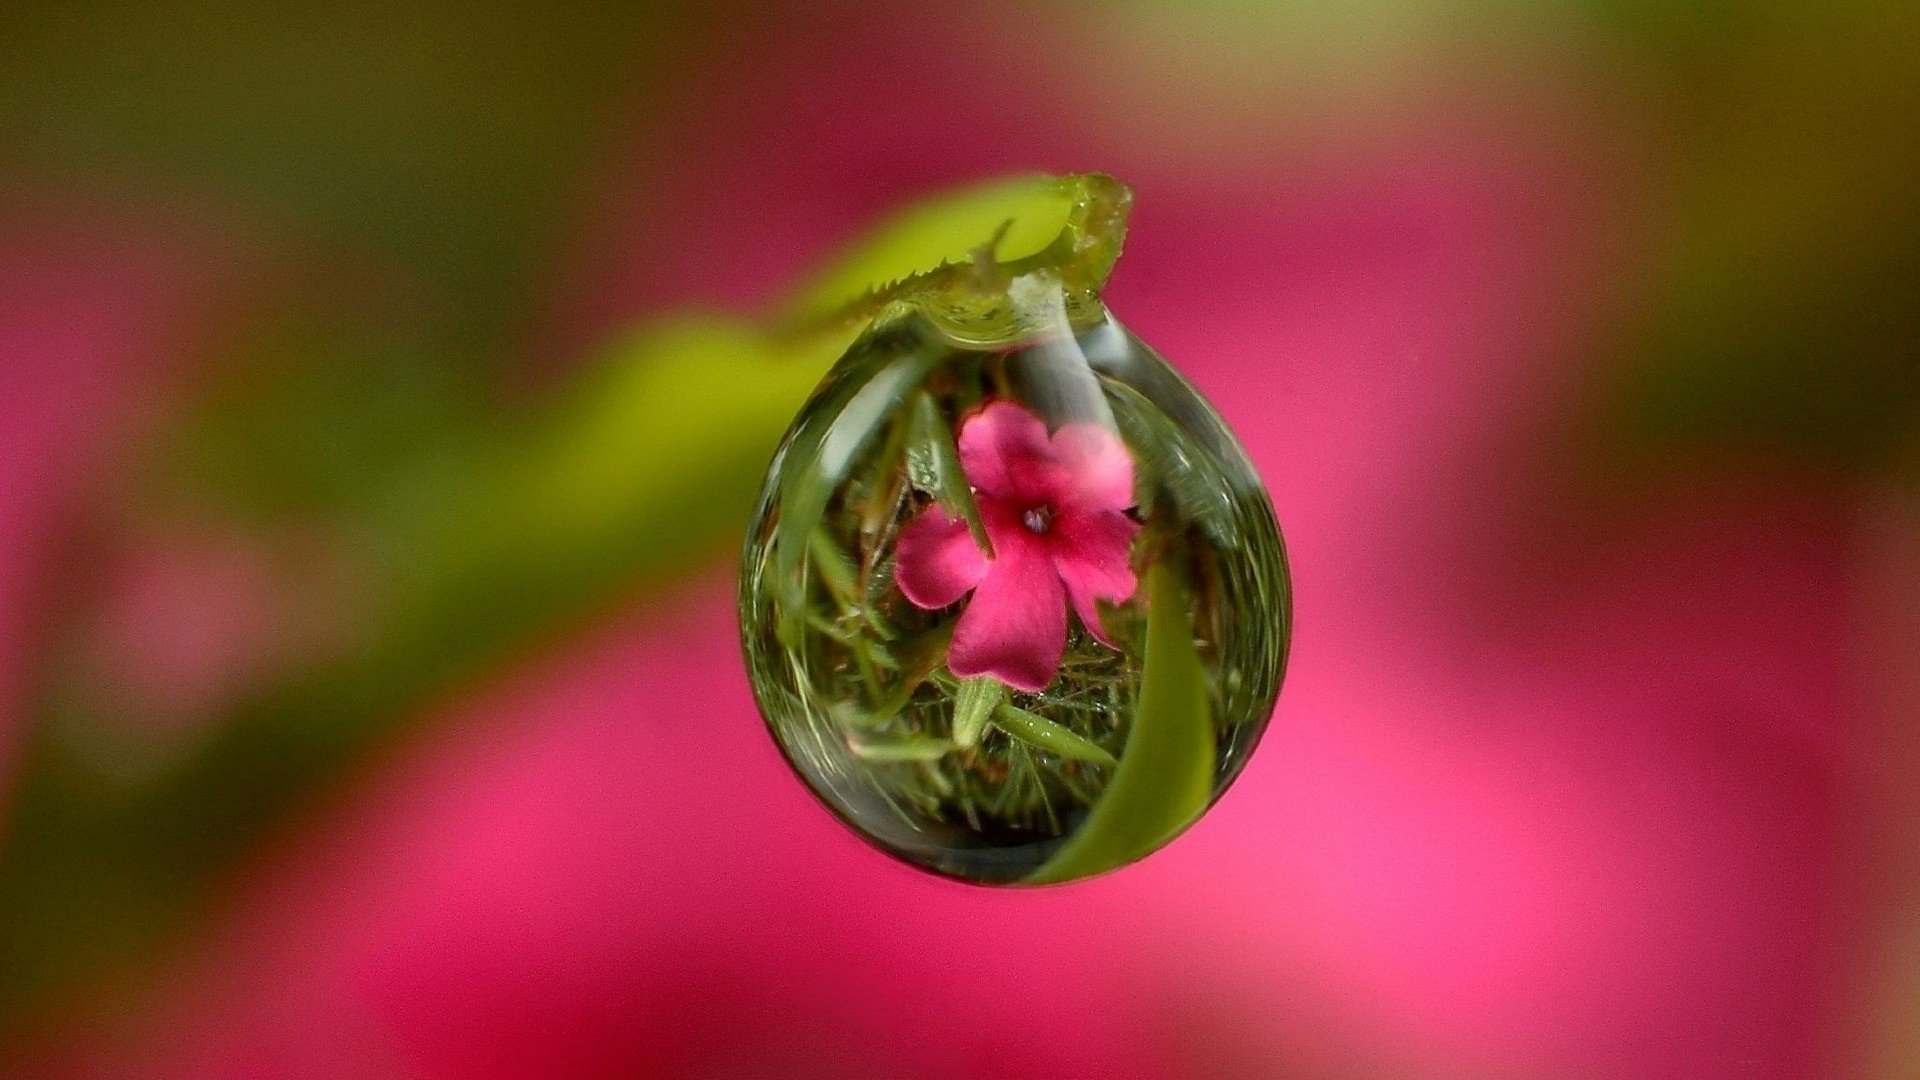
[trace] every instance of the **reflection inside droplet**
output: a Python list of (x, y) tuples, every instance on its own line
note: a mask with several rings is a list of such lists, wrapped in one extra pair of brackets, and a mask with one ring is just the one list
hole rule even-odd
[(1289, 634), (1289, 581), (1272, 509), (1247, 459), (1211, 409), (1176, 372), (1109, 317), (1073, 333), (1064, 323), (1005, 348), (966, 347), (912, 312), (886, 318), (855, 343), (796, 420), (769, 476), (747, 545), (740, 590), (743, 638), (758, 701), (789, 762), (818, 797), (862, 837), (909, 863), (968, 882), (1033, 885), (1085, 877), (1143, 857), (1193, 822), (1239, 772), (1263, 730), (1278, 689)]

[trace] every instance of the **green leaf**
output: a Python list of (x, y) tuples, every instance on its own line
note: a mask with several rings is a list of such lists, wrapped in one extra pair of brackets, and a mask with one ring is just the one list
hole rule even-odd
[(946, 337), (980, 346), (1009, 342), (1046, 327), (1034, 320), (1050, 320), (1059, 309), (1009, 304), (1009, 283), (1029, 275), (1056, 288), (1068, 320), (1080, 325), (1105, 316), (1098, 294), (1119, 255), (1132, 193), (1111, 177), (1096, 173), (1053, 177), (1026, 178), (925, 204), (880, 230), (861, 255), (845, 260), (788, 313), (793, 325), (802, 328), (858, 327), (903, 310), (915, 310)]
[(953, 742), (962, 749), (970, 749), (978, 744), (990, 716), (1005, 696), (1005, 686), (990, 675), (960, 680), (954, 701)]
[(916, 396), (907, 451), (907, 466), (913, 486), (931, 494), (950, 515), (966, 521), (976, 544), (990, 559), (993, 555), (993, 549), (960, 462), (954, 437), (932, 396), (923, 392)]
[(1094, 288), (1103, 282), (1118, 254), (1120, 239), (1115, 223), (1087, 211), (1090, 198), (1108, 202), (1123, 199), (1125, 190), (1107, 176), (1031, 176), (1012, 178), (948, 193), (909, 207), (879, 225), (799, 294), (789, 313), (797, 323), (830, 319), (895, 285), (928, 275), (944, 267), (970, 264), (985, 253), (1000, 264), (1019, 265), (1050, 257), (1076, 256), (1084, 260)]
[(1111, 870), (1147, 855), (1186, 828), (1203, 813), (1212, 799), (1215, 763), (1215, 743), (1203, 670), (1192, 634), (1190, 591), (1177, 570), (1163, 561), (1147, 573), (1148, 610), (1144, 668), (1138, 706), (1118, 767), (1078, 832), (1026, 881), (1031, 884), (1057, 883)]
[(1031, 712), (1003, 702), (993, 712), (993, 721), (1002, 731), (1034, 748), (1070, 759), (1111, 767), (1118, 763), (1107, 751), (1063, 726)]

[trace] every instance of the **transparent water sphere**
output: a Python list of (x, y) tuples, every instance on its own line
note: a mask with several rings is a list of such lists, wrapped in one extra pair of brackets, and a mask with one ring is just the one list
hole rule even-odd
[(1150, 854), (1198, 819), (1242, 770), (1265, 728), (1279, 688), (1290, 635), (1290, 583), (1271, 504), (1244, 453), (1211, 407), (1164, 361), (1095, 302), (1072, 319), (1057, 302), (996, 341), (979, 341), (911, 307), (875, 321), (834, 367), (789, 430), (773, 462), (746, 543), (739, 596), (744, 650), (757, 701), (788, 763), (824, 805), (871, 844), (919, 868), (973, 883), (1047, 885), (1102, 873)]

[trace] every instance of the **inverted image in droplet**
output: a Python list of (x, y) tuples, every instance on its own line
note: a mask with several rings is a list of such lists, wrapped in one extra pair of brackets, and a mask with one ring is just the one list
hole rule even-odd
[(1064, 882), (1111, 869), (1151, 853), (1197, 819), (1241, 770), (1264, 728), (1278, 690), (1289, 635), (1289, 582), (1273, 511), (1248, 461), (1212, 409), (1161, 359), (1096, 305), (1093, 317), (1070, 321), (1042, 276), (1007, 290), (1043, 315), (1018, 321), (1019, 335), (990, 345), (968, 340), (908, 306), (875, 321), (829, 375), (788, 433), (768, 479), (746, 546), (740, 597), (744, 646), (757, 699), (787, 759), (820, 800), (870, 843), (921, 868), (973, 882), (1010, 885)]

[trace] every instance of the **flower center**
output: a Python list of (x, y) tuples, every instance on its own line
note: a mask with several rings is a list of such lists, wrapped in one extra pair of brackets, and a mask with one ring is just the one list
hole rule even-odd
[(1022, 518), (1022, 522), (1029, 531), (1038, 534), (1043, 534), (1047, 532), (1050, 526), (1052, 515), (1050, 508), (1043, 505), (1025, 511)]

